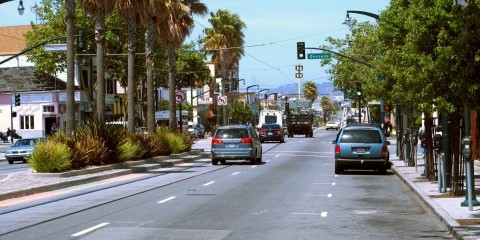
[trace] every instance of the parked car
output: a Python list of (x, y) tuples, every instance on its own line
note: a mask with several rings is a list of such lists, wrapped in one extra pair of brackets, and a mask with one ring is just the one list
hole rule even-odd
[(390, 142), (386, 140), (385, 136), (382, 131), (377, 125), (371, 124), (351, 124), (341, 129), (337, 136), (336, 140), (332, 142), (335, 146), (334, 150), (335, 156), (335, 173), (339, 174), (348, 169), (372, 169), (377, 170), (381, 173), (386, 173), (387, 169), (390, 169), (391, 165), (389, 161), (389, 153), (388, 146)]
[(44, 141), (46, 139), (44, 138), (26, 138), (22, 139), (18, 139), (13, 146), (6, 150), (5, 157), (7, 159), (9, 164), (13, 164), (15, 160), (16, 161), (22, 161), (26, 163), (28, 159), (32, 154), (34, 150), (36, 144), (40, 141)]
[(244, 159), (249, 161), (254, 164), (258, 164), (262, 162), (262, 146), (255, 128), (248, 125), (227, 125), (218, 127), (214, 133), (211, 144), (212, 165), (217, 165), (219, 161), (223, 164), (225, 164), (227, 160), (240, 160)]
[(273, 124), (262, 124), (262, 125), (258, 132), (259, 134), (260, 142), (262, 143), (265, 141), (278, 141), (283, 144), (285, 136), (281, 125), (272, 123)]
[(338, 123), (334, 121), (328, 121), (325, 126), (326, 126), (326, 130), (332, 129), (339, 130), (340, 126), (339, 123)]
[(191, 123), (192, 122), (188, 123), (188, 131), (189, 135), (195, 138), (204, 138), (205, 136), (205, 131), (203, 125), (199, 124)]

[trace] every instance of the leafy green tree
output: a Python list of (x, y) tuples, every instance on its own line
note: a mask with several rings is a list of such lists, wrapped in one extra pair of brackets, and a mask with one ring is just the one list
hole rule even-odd
[(306, 81), (304, 84), (304, 95), (305, 99), (309, 100), (312, 102), (313, 102), (317, 99), (318, 95), (318, 91), (317, 86), (314, 82), (310, 81)]
[(245, 106), (244, 102), (237, 100), (235, 100), (227, 106), (229, 121), (230, 124), (246, 124), (250, 123), (253, 116), (252, 112), (249, 106)]
[(322, 96), (320, 103), (321, 106), (323, 111), (324, 123), (325, 123), (329, 120), (332, 115), (336, 114), (337, 109), (332, 101), (326, 96)]

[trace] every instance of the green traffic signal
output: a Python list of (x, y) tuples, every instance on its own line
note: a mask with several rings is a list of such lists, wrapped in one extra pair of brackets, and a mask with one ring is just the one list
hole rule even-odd
[(305, 53), (305, 42), (297, 42), (297, 59), (304, 59), (306, 58)]
[(16, 94), (15, 97), (15, 106), (20, 106), (20, 94)]

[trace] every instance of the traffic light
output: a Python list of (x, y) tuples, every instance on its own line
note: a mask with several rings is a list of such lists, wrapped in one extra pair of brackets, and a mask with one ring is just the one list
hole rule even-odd
[(15, 106), (20, 106), (20, 94), (16, 94), (15, 97)]
[(84, 36), (84, 32), (83, 30), (79, 30), (78, 35), (78, 42), (77, 40), (78, 48), (81, 49), (85, 49)]
[(285, 112), (288, 113), (289, 113), (289, 104), (287, 101), (285, 104)]
[(17, 117), (17, 112), (12, 112), (12, 118), (13, 118)]
[(229, 86), (229, 84), (225, 84), (224, 89), (226, 94), (227, 93), (228, 93), (230, 89)]
[(359, 98), (362, 94), (362, 85), (360, 81), (357, 81), (356, 84), (357, 95)]
[(297, 42), (297, 59), (304, 59), (306, 58), (305, 53), (305, 42)]
[(268, 99), (268, 94), (265, 93), (264, 95), (264, 99)]
[(232, 88), (232, 90), (233, 92), (237, 91), (238, 88), (237, 83), (233, 83)]
[(219, 91), (219, 85), (220, 84), (216, 83), (214, 85), (214, 91), (218, 93)]
[(388, 114), (390, 112), (392, 108), (391, 107), (390, 105), (386, 105), (385, 108), (385, 110)]
[(275, 102), (276, 101), (278, 96), (277, 92), (276, 94), (275, 92), (273, 95), (274, 97)]

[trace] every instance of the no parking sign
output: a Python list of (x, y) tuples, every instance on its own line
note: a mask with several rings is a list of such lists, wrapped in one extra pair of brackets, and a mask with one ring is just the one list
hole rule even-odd
[(175, 98), (177, 103), (182, 103), (186, 101), (186, 91), (184, 90), (177, 90), (175, 93)]

